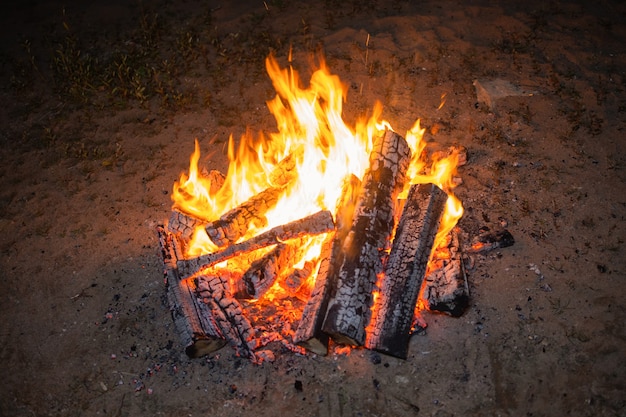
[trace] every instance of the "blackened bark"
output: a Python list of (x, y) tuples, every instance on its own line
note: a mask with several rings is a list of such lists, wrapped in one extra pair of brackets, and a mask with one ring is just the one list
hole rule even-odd
[(447, 194), (435, 185), (429, 184), (411, 185), (392, 247), (380, 284), (380, 291), (370, 329), (371, 333), (368, 337), (368, 347), (401, 358), (406, 358), (411, 328), (415, 307), (424, 278), (434, 241), (447, 200)]

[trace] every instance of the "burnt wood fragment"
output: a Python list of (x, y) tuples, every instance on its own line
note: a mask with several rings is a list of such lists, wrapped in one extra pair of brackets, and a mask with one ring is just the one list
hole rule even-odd
[(404, 138), (394, 132), (387, 130), (383, 135), (376, 138), (370, 158), (370, 165), (364, 176), (362, 188), (360, 189), (350, 230), (343, 244), (340, 262), (333, 273), (334, 286), (323, 327), (323, 331), (329, 334), (338, 343), (362, 346), (365, 341), (365, 329), (369, 321), (372, 293), (377, 276), (382, 270), (382, 255), (394, 226), (394, 214), (397, 196), (403, 188), (406, 181), (406, 172), (410, 159), (410, 149)]
[(466, 253), (484, 253), (495, 249), (508, 247), (513, 245), (515, 242), (514, 238), (510, 232), (506, 229), (503, 229), (492, 232), (487, 230), (474, 238), (470, 247), (465, 249)]
[(425, 305), (428, 310), (447, 314), (454, 317), (458, 317), (462, 315), (466, 309), (469, 303), (469, 288), (461, 254), (460, 242), (457, 229), (453, 229), (450, 233), (450, 240), (446, 248), (436, 250), (429, 265), (429, 270), (425, 280), (422, 296)]
[[(302, 296), (298, 294), (302, 287), (309, 278), (315, 272), (318, 262), (312, 261), (306, 261), (302, 268), (295, 268), (279, 282), (279, 285), (292, 296), (296, 296), (302, 300)], [(308, 298), (303, 300), (305, 301), (309, 298)]]
[(415, 308), (442, 215), (448, 198), (445, 192), (433, 184), (420, 184), (411, 186), (384, 271), (380, 284), (380, 290), (371, 324), (368, 328), (370, 332), (367, 342), (368, 347), (403, 359), (407, 357), (410, 334)]

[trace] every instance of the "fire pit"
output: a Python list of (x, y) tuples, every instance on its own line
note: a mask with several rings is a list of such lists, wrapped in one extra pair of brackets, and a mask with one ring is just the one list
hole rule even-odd
[(467, 306), (469, 295), (456, 225), (464, 210), (452, 190), (461, 181), (455, 176), (457, 167), (465, 162), (465, 153), (460, 147), (427, 153), (419, 120), (403, 137), (394, 131), (388, 122), (381, 120), (382, 106), (376, 105), (370, 117), (360, 119), (351, 127), (342, 119), (342, 106), (347, 88), (327, 68), (323, 60), (312, 76), (309, 88), (302, 88), (298, 75), (292, 68), (281, 68), (273, 55), (266, 59), (266, 67), (278, 95), (267, 103), (277, 122), (278, 133), (243, 136), (236, 147), (232, 135), (229, 142), (229, 168), (226, 175), (199, 167), (200, 152), (197, 140), (189, 168), (174, 185), (172, 215), (167, 225), (158, 227), (169, 301), (176, 326), (188, 355), (194, 357), (214, 352), (228, 343), (241, 355), (257, 362), (274, 358), (268, 344), (275, 342), (297, 353), (327, 354), (330, 343), (368, 348), (406, 359), (410, 335), (415, 328), (425, 326), (419, 315), (422, 309), (438, 310), (457, 317)]

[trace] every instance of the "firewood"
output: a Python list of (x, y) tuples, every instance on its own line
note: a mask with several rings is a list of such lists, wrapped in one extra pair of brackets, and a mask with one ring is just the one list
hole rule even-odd
[[(196, 197), (188, 193), (183, 187), (179, 187), (177, 191), (184, 196), (186, 201), (195, 201), (195, 204), (181, 207), (179, 203), (175, 203), (172, 209), (172, 214), (168, 223), (168, 230), (173, 233), (179, 234), (184, 239), (189, 239), (192, 235), (195, 227), (207, 223), (210, 219), (203, 217), (204, 211), (201, 202), (199, 205)], [(201, 178), (206, 185), (207, 181), (211, 187), (207, 190), (210, 195), (214, 195), (221, 188), (224, 183), (225, 179), (224, 175), (220, 172), (216, 170), (207, 171), (204, 167), (201, 172)]]
[(276, 280), (289, 274), (292, 270), (294, 264), (298, 263), (305, 253), (305, 241), (308, 237), (298, 239), (294, 239), (288, 243), (279, 243), (276, 247), (261, 258), (252, 263), (241, 279), (240, 291), (234, 295), (238, 298), (247, 298), (258, 299), (263, 296), (268, 289), (273, 285)]
[(447, 199), (447, 194), (435, 185), (429, 184), (411, 186), (384, 271), (380, 284), (380, 293), (372, 320), (368, 337), (368, 347), (403, 359), (407, 357), (410, 332), (414, 310), (437, 232)]
[(271, 186), (276, 187), (283, 187), (291, 183), (297, 176), (297, 166), (304, 156), (304, 146), (299, 146), (295, 151), (289, 154), (279, 162), (275, 168), (271, 173), (269, 178)]
[(205, 223), (205, 222), (199, 219), (174, 209), (171, 214), (167, 227), (170, 232), (178, 234), (183, 240), (189, 240), (193, 235), (195, 228)]
[(295, 343), (317, 354), (326, 355), (328, 351), (329, 336), (321, 330), (326, 316), (328, 304), (331, 296), (331, 291), (336, 285), (336, 275), (333, 271), (333, 266), (341, 263), (342, 258), (342, 244), (350, 230), (355, 210), (355, 205), (358, 199), (358, 192), (361, 187), (361, 182), (358, 177), (352, 175), (343, 183), (341, 195), (338, 202), (337, 223), (336, 230), (328, 234), (322, 245), (319, 264), (313, 289), (304, 308), (294, 339)]
[(397, 196), (405, 184), (408, 165), (410, 161), (410, 149), (404, 138), (391, 131), (386, 131), (381, 137), (377, 137), (370, 158), (370, 165), (364, 176), (363, 186), (360, 191), (350, 231), (342, 246), (341, 262), (336, 269), (336, 286), (333, 291), (322, 330), (339, 343), (355, 345), (363, 345), (365, 338), (365, 329), (370, 319), (371, 295), (377, 276), (382, 270), (382, 254), (394, 225), (394, 214)]
[(253, 351), (256, 346), (256, 342), (254, 339), (254, 330), (251, 324), (244, 314), (242, 307), (236, 299), (234, 299), (228, 290), (228, 281), (218, 275), (201, 275), (191, 281), (195, 282), (197, 295), (202, 302), (207, 305), (211, 315), (215, 320), (220, 330), (224, 337), (235, 350), (239, 356), (247, 357), (254, 361), (256, 360), (255, 355)]
[(206, 225), (205, 229), (209, 237), (219, 248), (234, 243), (244, 236), (252, 224), (260, 228), (267, 227), (267, 219), (264, 214), (270, 209), (274, 207), (285, 190), (282, 188), (270, 187), (256, 194), (243, 203), (225, 213), (218, 219)]
[(186, 281), (181, 281), (176, 266), (176, 255), (172, 246), (176, 238), (173, 234), (168, 232), (162, 227), (158, 227), (157, 231), (164, 267), (168, 301), (175, 326), (185, 349), (186, 354), (190, 357), (199, 357), (218, 350), (227, 343), (205, 304), (198, 301), (193, 288), (190, 288)]
[(225, 213), (218, 219), (209, 223), (205, 228), (209, 237), (219, 248), (237, 242), (248, 230), (252, 224), (260, 228), (267, 226), (267, 219), (265, 215), (267, 211), (274, 207), (285, 191), (287, 185), (291, 183), (297, 176), (296, 168), (298, 159), (302, 157), (302, 149), (300, 148), (295, 152), (290, 154), (278, 163), (275, 169), (270, 173), (269, 181), (273, 185), (256, 194), (246, 201)]
[[(302, 299), (302, 296), (298, 295), (300, 290), (309, 277), (311, 277), (315, 270), (316, 270), (317, 262), (313, 261), (306, 261), (302, 268), (295, 268), (282, 280), (278, 282), (280, 286), (291, 295)], [(307, 294), (307, 298), (303, 301), (307, 301), (310, 294)]]
[(285, 268), (289, 268), (290, 262), (289, 256), (293, 254), (293, 246), (281, 243), (262, 257), (251, 264), (249, 269), (244, 274), (239, 282), (240, 286), (238, 292), (234, 294), (237, 298), (250, 299), (257, 299), (263, 296), (268, 289), (273, 285), (277, 278), (281, 269)]
[(210, 266), (234, 257), (242, 253), (249, 252), (286, 241), (292, 239), (298, 238), (308, 234), (313, 235), (328, 232), (334, 229), (334, 223), (331, 213), (327, 211), (321, 211), (311, 215), (291, 222), (284, 225), (277, 226), (246, 241), (228, 246), (220, 251), (214, 253), (203, 255), (190, 259), (182, 259), (177, 262), (178, 269), (182, 276), (188, 277), (198, 271), (202, 268)]
[(330, 278), (333, 257), (331, 255), (334, 246), (337, 246), (336, 233), (334, 232), (328, 234), (323, 244), (320, 257), (321, 261), (317, 273), (315, 284), (310, 296), (303, 310), (301, 318), (294, 337), (294, 343), (320, 355), (326, 355), (328, 351), (329, 336), (322, 331), (322, 327), (326, 313), (332, 284), (333, 282)]
[(421, 296), (427, 309), (431, 311), (435, 311), (447, 314), (454, 317), (458, 317), (463, 314), (469, 303), (469, 288), (461, 254), (460, 243), (457, 230), (453, 229), (450, 233), (450, 241), (444, 250), (437, 250), (433, 255), (425, 281), (424, 287)]

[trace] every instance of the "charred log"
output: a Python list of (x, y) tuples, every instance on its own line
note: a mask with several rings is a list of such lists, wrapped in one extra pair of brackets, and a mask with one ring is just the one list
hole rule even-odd
[(304, 155), (304, 149), (301, 145), (293, 152), (288, 155), (279, 162), (276, 167), (271, 173), (269, 178), (270, 182), (273, 187), (284, 187), (293, 181), (297, 175), (297, 168), (298, 164), (302, 159)]
[(394, 214), (397, 196), (402, 189), (406, 180), (406, 172), (410, 159), (410, 149), (404, 138), (391, 131), (386, 131), (381, 137), (377, 138), (370, 159), (370, 166), (364, 177), (363, 186), (360, 191), (350, 230), (343, 244), (340, 259), (332, 278), (336, 282), (323, 326), (323, 331), (329, 334), (339, 343), (355, 345), (362, 345), (365, 341), (365, 329), (370, 319), (371, 295), (377, 276), (382, 270), (382, 251), (386, 246), (394, 225)]
[(276, 247), (261, 258), (253, 262), (240, 281), (240, 288), (234, 295), (238, 298), (248, 298), (257, 299), (263, 296), (268, 289), (272, 286), (281, 275), (286, 275), (285, 271), (290, 271), (293, 264), (297, 263), (302, 255), (301, 252), (302, 243), (301, 239), (297, 239), (289, 243), (279, 243)]
[(161, 252), (164, 264), (164, 271), (167, 288), (167, 297), (174, 323), (187, 355), (192, 358), (202, 356), (217, 350), (226, 344), (226, 341), (217, 325), (210, 314), (206, 305), (198, 301), (194, 291), (185, 281), (181, 281), (176, 266), (176, 255), (173, 247), (176, 237), (160, 226), (157, 230)]
[(454, 317), (458, 317), (462, 315), (466, 309), (469, 303), (469, 288), (461, 254), (460, 243), (457, 231), (454, 228), (450, 233), (450, 241), (446, 248), (438, 249), (435, 253), (429, 265), (429, 272), (425, 279), (425, 283), (422, 293), (422, 299), (427, 309), (431, 311), (435, 311), (447, 314)]
[(223, 336), (239, 355), (257, 361), (253, 351), (256, 346), (253, 327), (244, 314), (242, 307), (236, 299), (234, 299), (228, 290), (228, 282), (220, 276), (214, 276), (202, 275), (193, 281), (196, 285), (196, 291), (199, 298), (208, 308)]
[(343, 258), (341, 246), (350, 230), (355, 210), (355, 205), (358, 199), (358, 192), (361, 187), (361, 181), (355, 176), (350, 176), (343, 186), (342, 193), (338, 204), (339, 210), (337, 214), (337, 230), (328, 234), (322, 246), (320, 257), (320, 263), (318, 268), (314, 287), (305, 307), (294, 338), (295, 343), (317, 354), (326, 355), (328, 350), (329, 336), (322, 329), (331, 295), (332, 289), (336, 287), (336, 277), (332, 266), (339, 264)]
[[(184, 212), (184, 210), (175, 206), (168, 223), (168, 230), (173, 233), (177, 234), (181, 238), (186, 241), (191, 238), (196, 227), (206, 224), (207, 220)], [(208, 172), (204, 169), (202, 172), (202, 178), (210, 183), (209, 194), (212, 195), (216, 193), (223, 185), (225, 178), (223, 174), (215, 169)], [(183, 192), (183, 188), (178, 191)]]
[(268, 188), (263, 191), (255, 195), (240, 205), (232, 209), (220, 217), (219, 219), (208, 224), (205, 229), (210, 239), (219, 247), (223, 247), (227, 245), (232, 244), (245, 235), (249, 228), (253, 225), (259, 228), (267, 227), (267, 219), (264, 214), (275, 206), (284, 191), (282, 188)]
[(234, 257), (240, 254), (277, 244), (292, 239), (298, 238), (308, 234), (313, 235), (328, 232), (334, 229), (334, 225), (332, 215), (327, 211), (321, 211), (314, 214), (287, 224), (275, 227), (265, 232), (246, 241), (228, 246), (222, 250), (214, 253), (199, 256), (195, 258), (178, 260), (177, 264), (180, 274), (186, 277), (190, 276), (202, 268), (207, 267)]
[(201, 220), (176, 210), (172, 210), (171, 216), (168, 222), (168, 231), (177, 234), (181, 239), (185, 240), (189, 240), (193, 235), (195, 228), (205, 223), (205, 222)]
[(297, 177), (296, 168), (298, 160), (302, 158), (302, 148), (289, 155), (279, 162), (270, 175), (269, 181), (273, 185), (256, 194), (243, 203), (222, 215), (219, 219), (208, 224), (205, 229), (209, 237), (219, 248), (234, 243), (244, 236), (252, 224), (260, 229), (267, 225), (266, 213), (274, 207), (285, 191), (285, 187)]
[(332, 282), (330, 278), (332, 265), (331, 264), (333, 246), (336, 241), (335, 237), (336, 233), (329, 233), (323, 245), (320, 258), (321, 260), (317, 274), (314, 288), (303, 310), (302, 316), (294, 337), (294, 343), (320, 355), (326, 355), (328, 351), (329, 336), (322, 331), (322, 327), (327, 309)]
[(380, 293), (368, 337), (368, 347), (401, 358), (406, 359), (414, 310), (422, 284), (434, 242), (447, 199), (447, 194), (435, 185), (425, 184), (411, 186), (397, 230), (393, 244), (380, 284)]

